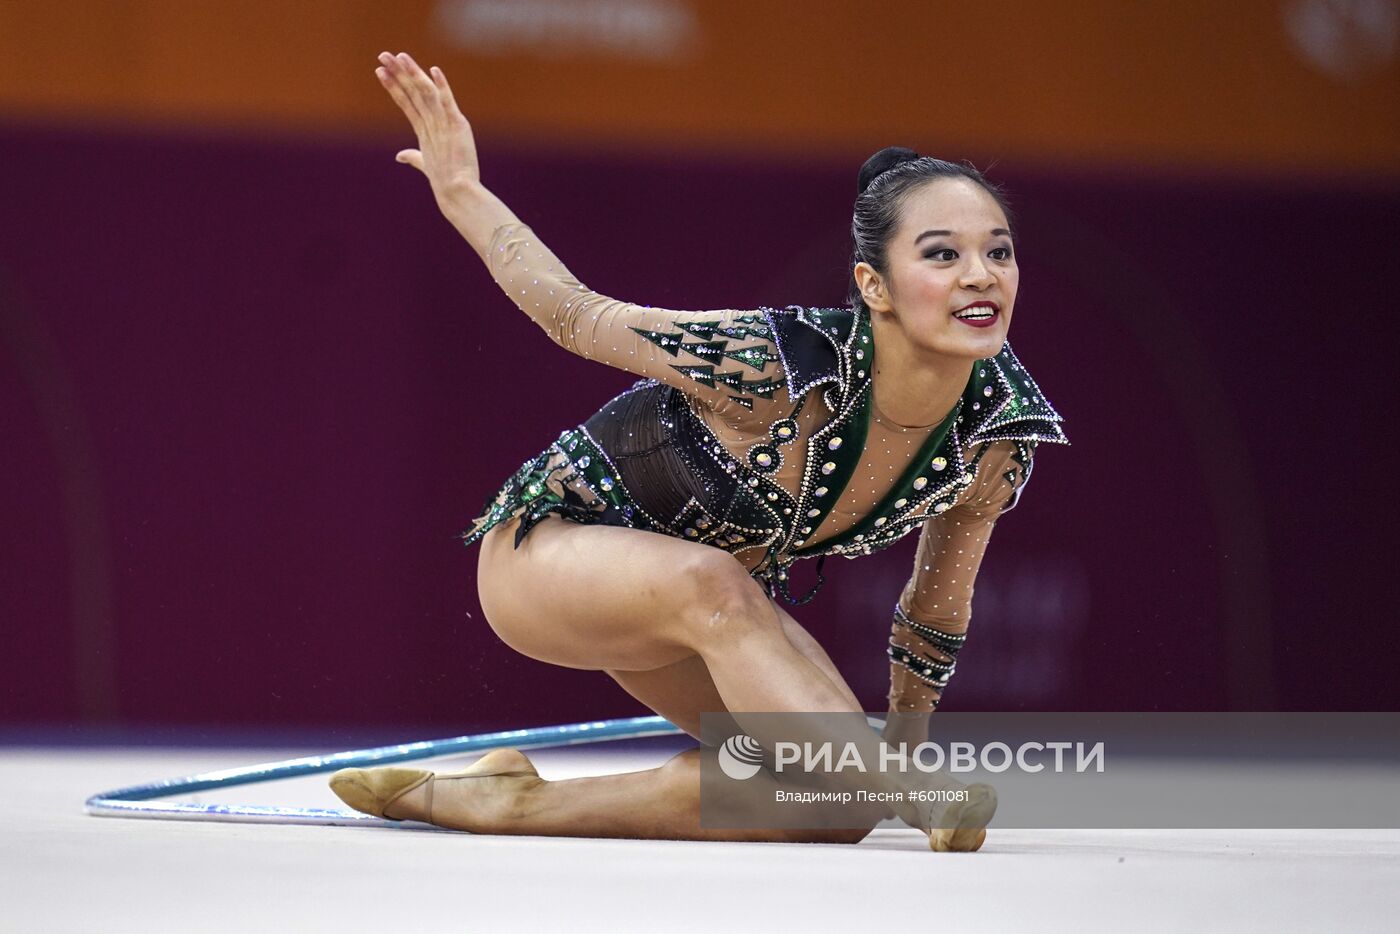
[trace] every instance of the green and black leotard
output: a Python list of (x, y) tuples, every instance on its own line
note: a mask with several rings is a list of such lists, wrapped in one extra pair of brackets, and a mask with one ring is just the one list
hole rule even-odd
[[(977, 362), (960, 401), (940, 424), (927, 426), (895, 425), (874, 409), (872, 379), (876, 349), (868, 315), (863, 309), (794, 307), (682, 312), (628, 303), (599, 294), (580, 283), (526, 224), (508, 224), (495, 230), (487, 255), (491, 274), (508, 296), (562, 348), (642, 377), (582, 424), (568, 429), (515, 472), (461, 537), (470, 546), (495, 525), (520, 516), (515, 545), (549, 512), (574, 522), (624, 525), (727, 550), (774, 596), (805, 604), (816, 592), (795, 599), (787, 591), (787, 568), (798, 559), (838, 554), (853, 558), (886, 548), (916, 528), (922, 530), (913, 572), (898, 601), (906, 619), (947, 632), (965, 632), (977, 570), (995, 521), (1020, 498), (1038, 441), (1068, 443), (1057, 414), (1006, 342), (998, 355)], [(895, 634), (909, 649), (891, 652), (894, 665), (916, 683), (921, 672), (908, 658), (929, 647), (897, 620)]]

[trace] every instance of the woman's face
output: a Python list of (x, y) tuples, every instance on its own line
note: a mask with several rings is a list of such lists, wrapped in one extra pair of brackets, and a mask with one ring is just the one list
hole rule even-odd
[(917, 350), (961, 358), (986, 358), (999, 353), (1007, 336), (1018, 286), (1018, 269), (1005, 215), (993, 197), (979, 185), (967, 179), (937, 179), (912, 191), (903, 204), (901, 222), (887, 246), (888, 275), (884, 276), (874, 304), (865, 290), (871, 312), (888, 312)]

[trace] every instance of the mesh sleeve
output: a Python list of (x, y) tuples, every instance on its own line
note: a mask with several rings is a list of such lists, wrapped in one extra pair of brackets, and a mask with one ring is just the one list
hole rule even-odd
[[(954, 636), (968, 632), (976, 577), (996, 521), (1001, 514), (1015, 504), (1029, 471), (1029, 460), (1014, 442), (998, 441), (983, 456), (974, 485), (959, 504), (925, 521), (920, 535), (913, 572), (899, 599), (899, 606), (912, 622)], [(942, 694), (916, 666), (891, 660), (891, 709), (903, 712), (933, 711)], [(948, 654), (909, 627), (896, 621), (892, 626), (890, 644), (905, 651), (891, 653), (906, 659), (928, 658), (943, 664), (954, 661)]]
[(489, 272), (508, 297), (557, 344), (576, 355), (673, 386), (737, 422), (757, 407), (768, 409), (776, 400), (775, 391), (785, 383), (779, 356), (766, 316), (759, 310), (680, 311), (639, 305), (605, 296), (584, 286), (526, 224), (514, 223), (497, 227), (487, 252)]

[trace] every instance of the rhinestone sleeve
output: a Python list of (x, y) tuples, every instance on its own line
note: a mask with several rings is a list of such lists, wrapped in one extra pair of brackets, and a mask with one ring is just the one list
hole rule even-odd
[(677, 311), (624, 302), (593, 291), (579, 281), (526, 224), (511, 223), (497, 228), (488, 249), (489, 272), (508, 297), (560, 346), (580, 356), (671, 385), (736, 419), (775, 398), (775, 390), (785, 384), (775, 340), (761, 311)]
[(1025, 450), (1008, 441), (994, 441), (983, 455), (975, 483), (955, 506), (925, 521), (921, 530), (913, 572), (901, 595), (890, 635), (891, 683), (889, 698), (892, 710), (903, 712), (932, 712), (937, 706), (953, 670), (956, 652), (949, 654), (948, 645), (960, 646), (969, 628), (975, 580), (994, 526), (1005, 507), (1016, 499), (1028, 473), (1029, 459), (1018, 460)]

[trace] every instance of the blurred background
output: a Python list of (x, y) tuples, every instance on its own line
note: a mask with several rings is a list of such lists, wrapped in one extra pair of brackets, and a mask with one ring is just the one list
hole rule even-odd
[[(1028, 493), (997, 527), (978, 583), (972, 637), (944, 710), (1397, 710), (1393, 366), (1387, 338), (1400, 276), (1400, 4), (1395, 0), (1250, 0), (1243, 2), (778, 3), (773, 0), (205, 0), (0, 2), (0, 736), (193, 742), (237, 735), (398, 740), (647, 713), (602, 674), (549, 667), (514, 653), (495, 638), (476, 602), (476, 553), (456, 539), (511, 471), (635, 380), (563, 352), (513, 307), (435, 206), (424, 178), (393, 158), (415, 138), (373, 74), (377, 52), (405, 50), (444, 69), (477, 135), (485, 180), (593, 289), (644, 304), (693, 309), (844, 304), (856, 170), (887, 144), (975, 164), (1008, 188), (1018, 214), (1022, 279), (1012, 345), (1063, 417), (1072, 446), (1043, 445)], [(885, 709), (889, 611), (912, 566), (914, 535), (877, 556), (826, 564), (827, 586), (795, 614), (827, 647), (869, 710)], [(795, 594), (815, 581), (807, 561), (795, 568)]]

